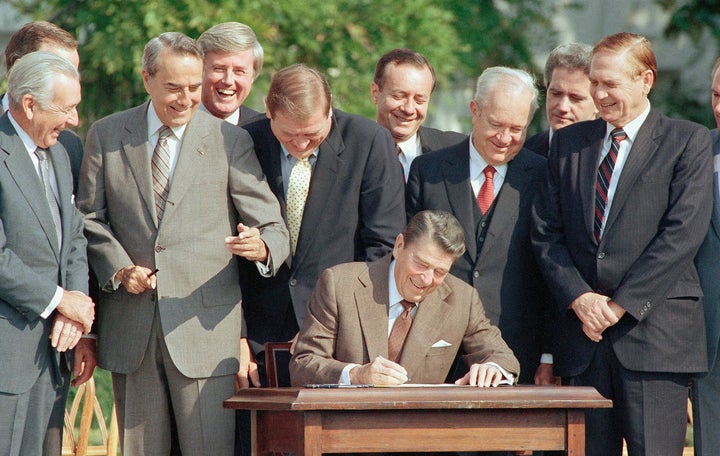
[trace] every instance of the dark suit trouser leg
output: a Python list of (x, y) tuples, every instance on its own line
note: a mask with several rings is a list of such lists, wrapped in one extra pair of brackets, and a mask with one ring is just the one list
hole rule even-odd
[(629, 456), (658, 455), (678, 456), (682, 455), (686, 426), (687, 383), (690, 376), (686, 374), (644, 372), (632, 371), (624, 368), (616, 357), (608, 338), (601, 341), (589, 368), (580, 375), (571, 379), (570, 384), (594, 386), (603, 396), (613, 400), (613, 409), (594, 409), (586, 412), (586, 456), (613, 456), (621, 454), (623, 437), (627, 443)]
[(716, 362), (712, 370), (705, 377), (692, 379), (692, 394), (694, 438), (694, 444), (695, 456), (711, 456), (720, 453), (720, 363)]
[(131, 374), (113, 374), (113, 384), (124, 456), (145, 455), (149, 456), (173, 454), (185, 456), (203, 456), (208, 455), (233, 456), (235, 423), (233, 410), (223, 409), (222, 402), (233, 394), (234, 375), (195, 379), (186, 377), (178, 371), (171, 359), (164, 341), (156, 312), (149, 345), (141, 366)]
[(67, 373), (64, 383), (57, 391), (55, 401), (43, 445), (43, 456), (60, 456), (62, 453), (62, 443), (64, 420), (65, 413), (70, 384), (70, 374)]
[(0, 454), (4, 456), (14, 456), (37, 455), (42, 454), (43, 443), (52, 411), (56, 398), (56, 385), (49, 371), (46, 368), (29, 391), (21, 394), (10, 394), (0, 393)]

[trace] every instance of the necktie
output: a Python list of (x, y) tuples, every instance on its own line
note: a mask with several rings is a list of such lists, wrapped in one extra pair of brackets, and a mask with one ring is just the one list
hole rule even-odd
[(159, 226), (163, 216), (169, 191), (170, 159), (170, 152), (167, 140), (169, 136), (174, 132), (168, 127), (164, 125), (158, 130), (159, 135), (158, 140), (151, 159), (152, 179), (152, 183), (155, 201), (157, 220)]
[(489, 165), (484, 168), (483, 173), (485, 176), (485, 181), (481, 187), (477, 197), (477, 202), (480, 209), (483, 214), (486, 214), (492, 204), (494, 197), (494, 184), (493, 180), (496, 169)]
[(410, 313), (416, 304), (403, 299), (401, 302), (405, 310), (395, 321), (390, 335), (388, 341), (388, 359), (395, 362), (398, 362), (408, 333), (412, 323), (412, 317)]
[(35, 153), (39, 161), (40, 176), (44, 189), (44, 193), (47, 200), (53, 221), (59, 247), (62, 243), (62, 225), (59, 204), (51, 185), (50, 163), (46, 149), (36, 148)]
[(611, 131), (611, 148), (602, 161), (598, 169), (595, 188), (595, 204), (594, 233), (596, 240), (599, 242), (601, 236), (608, 196), (608, 190), (610, 185), (615, 164), (619, 150), (620, 143), (628, 137), (622, 128), (617, 128)]
[(288, 223), (292, 245), (292, 253), (295, 254), (305, 203), (308, 193), (312, 170), (312, 168), (308, 158), (297, 160), (293, 167), (289, 178), (286, 204), (286, 208)]

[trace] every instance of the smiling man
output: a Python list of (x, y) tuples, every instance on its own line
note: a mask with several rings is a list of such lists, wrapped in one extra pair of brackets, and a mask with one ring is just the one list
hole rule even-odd
[(406, 189), (407, 218), (422, 210), (443, 210), (452, 213), (459, 221), (465, 233), (467, 251), (454, 262), (451, 273), (475, 287), (491, 322), (499, 326), (504, 338), (520, 361), (521, 369), (520, 383), (533, 383), (543, 353), (550, 353), (550, 343), (542, 326), (548, 295), (530, 245), (530, 222), (532, 202), (545, 177), (545, 159), (522, 147), (527, 127), (537, 107), (537, 91), (532, 77), (524, 71), (502, 67), (494, 67), (486, 69), (478, 79), (475, 97), (470, 103), (473, 130), (470, 138), (452, 147), (417, 158), (412, 166)]
[[(263, 277), (245, 261), (241, 276), (248, 336), (259, 355), (264, 343), (270, 341), (287, 341), (294, 338), (305, 317), (307, 301), (320, 274), (325, 269), (343, 262), (376, 260), (391, 251), (395, 237), (405, 226), (403, 183), (390, 135), (386, 130), (368, 119), (332, 108), (330, 88), (323, 73), (303, 65), (294, 65), (280, 70), (273, 76), (266, 99), (266, 118), (245, 126), (253, 139), (256, 153), (273, 191), (280, 202), (291, 236), (291, 256), (274, 278)], [(257, 356), (260, 364), (264, 356)]]
[(263, 49), (251, 27), (237, 22), (225, 22), (211, 27), (198, 38), (198, 43), (203, 51), (203, 70), (202, 101), (201, 108), (215, 116), (236, 125), (242, 125), (261, 114), (243, 105), (250, 92), (254, 81), (259, 75), (262, 69), (264, 56)]
[(556, 47), (550, 54), (545, 65), (544, 78), (546, 90), (545, 112), (550, 129), (525, 139), (525, 147), (547, 158), (551, 139), (556, 130), (576, 122), (596, 119), (597, 110), (590, 93), (590, 84), (589, 75), (592, 46), (582, 43), (571, 43)]
[(371, 86), (371, 96), (376, 108), (376, 121), (391, 133), (397, 149), (398, 158), (403, 167), (406, 181), (413, 159), (419, 155), (454, 145), (465, 139), (466, 135), (451, 131), (444, 131), (422, 126), (426, 118), (432, 94), (436, 85), (435, 72), (428, 60), (420, 53), (410, 49), (400, 48), (389, 51), (380, 58), (376, 66), (374, 80)]
[(202, 52), (193, 39), (170, 31), (150, 40), (144, 50), (142, 76), (151, 101), (95, 122), (88, 132), (77, 206), (85, 215), (85, 231), (88, 238), (88, 255), (101, 287), (98, 306), (98, 365), (112, 372), (123, 455), (232, 455), (234, 448), (235, 413), (222, 409), (222, 401), (233, 394), (236, 377), (246, 378), (247, 359), (241, 363), (242, 308), (236, 256), (246, 258), (264, 274), (273, 274), (287, 257), (289, 243), (277, 200), (269, 190), (246, 131), (199, 110), (202, 75)]
[(650, 41), (641, 35), (620, 33), (604, 37), (593, 49), (590, 73), (591, 93), (601, 118), (594, 121), (577, 123), (557, 131), (551, 146), (547, 183), (534, 215), (533, 245), (557, 307), (555, 331), (563, 337), (555, 353), (555, 371), (571, 384), (592, 386), (613, 402), (613, 409), (586, 411), (586, 455), (621, 455), (624, 438), (630, 455), (682, 454), (686, 429), (686, 405), (690, 375), (707, 370), (706, 343), (701, 289), (693, 259), (707, 231), (712, 207), (713, 166), (710, 134), (705, 127), (683, 120), (669, 119), (651, 108), (648, 96), (657, 78), (656, 60)]
[(448, 274), (453, 263), (465, 250), (463, 229), (451, 214), (441, 211), (421, 211), (413, 217), (404, 231), (396, 237), (392, 254), (374, 262), (341, 264), (323, 272), (309, 301), (307, 315), (299, 335), (296, 351), (291, 361), (291, 381), (295, 386), (311, 383), (370, 384), (393, 385), (407, 383), (443, 383), (460, 348), (466, 353), (464, 359), (470, 367), (468, 373), (455, 383), (485, 387), (496, 386), (501, 383), (514, 383), (520, 366), (498, 331), (486, 317), (478, 295), (471, 286)]

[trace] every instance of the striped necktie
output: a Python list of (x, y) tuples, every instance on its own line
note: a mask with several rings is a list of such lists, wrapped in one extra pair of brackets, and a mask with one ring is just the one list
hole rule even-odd
[(608, 190), (612, 179), (612, 175), (619, 151), (620, 143), (628, 137), (622, 128), (617, 128), (611, 131), (611, 146), (609, 151), (601, 163), (598, 169), (595, 188), (595, 203), (594, 234), (596, 239), (599, 243), (601, 237), (602, 229), (605, 218), (605, 213), (608, 197)]
[(172, 130), (167, 126), (163, 125), (158, 131), (159, 134), (158, 141), (154, 150), (151, 162), (153, 188), (155, 200), (157, 222), (159, 226), (162, 219), (166, 205), (169, 188), (170, 162), (170, 149), (167, 141), (169, 136), (173, 134)]

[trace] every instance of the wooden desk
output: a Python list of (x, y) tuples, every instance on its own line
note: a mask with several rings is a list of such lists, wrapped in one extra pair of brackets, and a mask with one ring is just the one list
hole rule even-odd
[(488, 388), (440, 386), (432, 387), (354, 388), (324, 389), (286, 388), (247, 389), (223, 403), (226, 408), (252, 410), (252, 456), (266, 455), (276, 452), (293, 452), (299, 456), (341, 452), (399, 452), (547, 450), (566, 450), (568, 455), (585, 455), (584, 408), (611, 408), (612, 402), (604, 398), (592, 387), (555, 387), (527, 386)]

